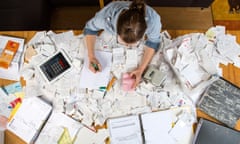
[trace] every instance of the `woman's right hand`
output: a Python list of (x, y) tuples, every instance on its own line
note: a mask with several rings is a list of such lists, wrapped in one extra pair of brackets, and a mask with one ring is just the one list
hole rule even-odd
[(90, 58), (89, 59), (89, 68), (93, 73), (100, 72), (102, 69), (101, 65), (98, 60), (94, 57)]

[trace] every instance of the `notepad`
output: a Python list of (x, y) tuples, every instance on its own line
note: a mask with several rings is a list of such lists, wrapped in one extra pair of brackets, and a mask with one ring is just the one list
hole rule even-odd
[(81, 72), (80, 85), (81, 88), (97, 89), (102, 86), (107, 86), (108, 83), (110, 78), (110, 73), (112, 62), (112, 53), (103, 51), (96, 50), (98, 51), (95, 51), (95, 54), (101, 65), (102, 70), (100, 72), (94, 73), (89, 69), (89, 62), (87, 57), (85, 57), (84, 62), (83, 68)]

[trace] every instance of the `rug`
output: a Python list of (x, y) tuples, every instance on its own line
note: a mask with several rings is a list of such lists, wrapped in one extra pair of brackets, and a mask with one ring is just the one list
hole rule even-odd
[(215, 0), (212, 4), (212, 9), (214, 25), (222, 25), (226, 26), (226, 29), (231, 30), (240, 30), (240, 0)]

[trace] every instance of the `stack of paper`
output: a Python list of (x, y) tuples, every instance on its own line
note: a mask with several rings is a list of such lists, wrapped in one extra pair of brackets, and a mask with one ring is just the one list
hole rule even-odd
[(9, 40), (19, 43), (19, 47), (17, 52), (14, 57), (8, 69), (2, 68), (0, 68), (0, 78), (7, 79), (11, 80), (18, 81), (20, 80), (20, 76), (19, 72), (21, 67), (22, 67), (24, 60), (23, 53), (24, 55), (24, 39), (20, 38), (5, 36), (0, 36), (0, 53), (1, 53)]

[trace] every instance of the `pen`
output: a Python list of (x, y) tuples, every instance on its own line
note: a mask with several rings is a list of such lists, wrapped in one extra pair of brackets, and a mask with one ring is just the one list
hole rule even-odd
[(98, 65), (95, 63), (91, 63), (91, 64), (94, 68), (97, 72), (99, 69)]
[(111, 88), (116, 80), (116, 77), (114, 75), (108, 84), (106, 88), (106, 90), (103, 97), (104, 98), (106, 94)]

